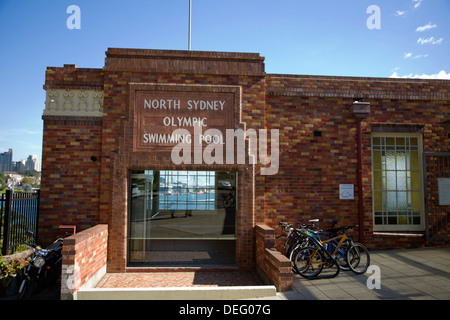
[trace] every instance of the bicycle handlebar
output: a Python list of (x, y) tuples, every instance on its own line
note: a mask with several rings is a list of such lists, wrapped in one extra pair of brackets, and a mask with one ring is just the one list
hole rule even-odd
[[(321, 230), (311, 230), (312, 227), (316, 227), (315, 223), (319, 221), (318, 219), (313, 219), (308, 221), (308, 222), (312, 222), (312, 224), (303, 224), (299, 221), (296, 230), (302, 233), (316, 233), (320, 231)], [(343, 226), (339, 227), (334, 227), (337, 223), (337, 221), (331, 221), (327, 223), (330, 223), (333, 227), (324, 231), (326, 232), (330, 232), (335, 233), (346, 232), (350, 229), (354, 229), (358, 227), (358, 225)], [(288, 231), (293, 227), (292, 223), (279, 221), (279, 225), (286, 231)]]
[(286, 231), (290, 230), (288, 229), (292, 227), (292, 224), (287, 222), (282, 222), (280, 221), (279, 223), (282, 228)]

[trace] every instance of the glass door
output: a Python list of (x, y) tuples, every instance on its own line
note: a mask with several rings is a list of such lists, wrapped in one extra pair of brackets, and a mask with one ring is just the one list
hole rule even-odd
[(236, 172), (158, 170), (132, 170), (130, 174), (130, 201), (128, 247), (128, 262), (130, 266), (137, 265), (178, 267), (200, 266), (235, 265), (236, 227)]

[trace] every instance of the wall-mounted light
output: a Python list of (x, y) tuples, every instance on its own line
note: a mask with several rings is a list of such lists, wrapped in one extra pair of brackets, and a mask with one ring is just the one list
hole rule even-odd
[(365, 102), (361, 101), (357, 100), (359, 101), (353, 101), (352, 105), (351, 106), (351, 113), (355, 115), (357, 118), (362, 119), (366, 118), (370, 113), (370, 102)]

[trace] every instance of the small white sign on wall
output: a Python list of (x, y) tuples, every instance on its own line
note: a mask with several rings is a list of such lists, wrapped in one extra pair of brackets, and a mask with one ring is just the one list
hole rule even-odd
[(450, 178), (438, 178), (438, 183), (439, 201), (439, 205), (441, 206), (446, 205), (450, 205)]
[(354, 199), (354, 185), (352, 184), (340, 184), (339, 187), (339, 198), (342, 199)]

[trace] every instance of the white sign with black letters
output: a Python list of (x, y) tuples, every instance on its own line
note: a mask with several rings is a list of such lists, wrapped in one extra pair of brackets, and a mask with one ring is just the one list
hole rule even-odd
[(339, 199), (351, 200), (354, 199), (354, 185), (352, 184), (340, 184), (339, 187)]

